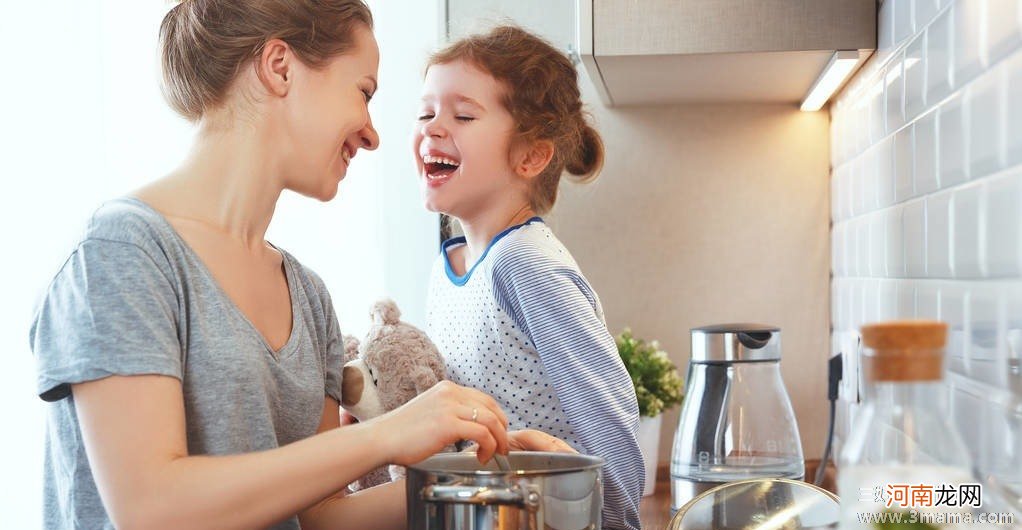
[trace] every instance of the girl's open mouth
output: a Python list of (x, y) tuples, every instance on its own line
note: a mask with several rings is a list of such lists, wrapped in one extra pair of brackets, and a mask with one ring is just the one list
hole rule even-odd
[(422, 157), (426, 175), (429, 179), (434, 180), (443, 179), (450, 176), (460, 165), (460, 162), (447, 157), (428, 155)]

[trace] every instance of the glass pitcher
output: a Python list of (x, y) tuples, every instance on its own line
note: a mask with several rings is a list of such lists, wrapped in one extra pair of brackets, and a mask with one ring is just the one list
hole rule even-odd
[(674, 440), (671, 464), (672, 513), (700, 493), (727, 482), (764, 478), (803, 479), (804, 463), (798, 428), (790, 401), (780, 374), (780, 331), (777, 327), (752, 324), (724, 324), (691, 329), (692, 354), (687, 377), (687, 394)]

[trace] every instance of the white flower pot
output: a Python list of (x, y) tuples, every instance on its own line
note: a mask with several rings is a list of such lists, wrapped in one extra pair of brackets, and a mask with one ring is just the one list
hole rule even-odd
[(658, 465), (658, 451), (662, 414), (652, 418), (641, 416), (636, 433), (637, 441), (644, 461), (645, 469), (645, 480), (643, 496), (653, 495), (656, 481), (656, 472)]

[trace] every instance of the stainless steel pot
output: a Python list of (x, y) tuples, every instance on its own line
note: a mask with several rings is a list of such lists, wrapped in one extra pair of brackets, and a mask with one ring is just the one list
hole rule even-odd
[(407, 468), (406, 484), (408, 529), (413, 530), (512, 530), (600, 530), (603, 492), (602, 481), (603, 458), (568, 453), (512, 452), (508, 458), (511, 470), (502, 472), (493, 460), (485, 466), (480, 465), (473, 452), (439, 454)]

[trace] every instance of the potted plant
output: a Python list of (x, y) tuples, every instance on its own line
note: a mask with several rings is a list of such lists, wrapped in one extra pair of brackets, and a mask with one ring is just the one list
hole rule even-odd
[(616, 339), (617, 347), (622, 360), (632, 380), (638, 402), (640, 417), (637, 437), (644, 461), (646, 473), (646, 478), (643, 495), (651, 495), (655, 484), (662, 412), (671, 407), (680, 404), (683, 399), (682, 381), (675, 366), (655, 340), (650, 342), (635, 338), (627, 327)]

